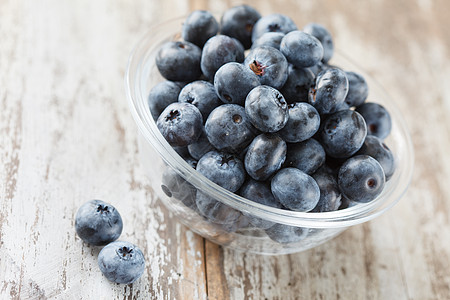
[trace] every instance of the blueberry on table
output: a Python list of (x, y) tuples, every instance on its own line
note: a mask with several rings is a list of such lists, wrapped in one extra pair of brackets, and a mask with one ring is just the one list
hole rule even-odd
[(297, 31), (292, 31), (286, 34), (283, 38), (280, 45), (280, 50), (289, 62), (297, 67), (302, 68), (312, 67), (322, 60), (324, 51), (323, 47), (319, 40), (313, 36), (305, 32), (296, 30)]
[(316, 170), (324, 164), (326, 160), (326, 155), (324, 150), (322, 146), (319, 142), (312, 138), (298, 143), (287, 143), (287, 150), (286, 159), (284, 165), (286, 167), (293, 167), (298, 169), (304, 172), (309, 175), (313, 174)]
[(252, 42), (255, 42), (259, 38), (265, 33), (270, 32), (276, 32), (287, 33), (291, 31), (297, 30), (297, 26), (295, 24), (292, 19), (285, 15), (281, 14), (270, 14), (259, 19), (255, 24), (253, 28), (252, 37)]
[(148, 99), (148, 103), (153, 119), (156, 121), (159, 116), (166, 107), (170, 104), (178, 100), (178, 96), (181, 90), (179, 84), (171, 81), (163, 81), (152, 88), (149, 94)]
[(364, 78), (361, 74), (354, 72), (347, 71), (345, 72), (349, 82), (349, 89), (345, 101), (350, 107), (354, 106), (358, 106), (364, 103), (368, 96), (368, 85)]
[(322, 62), (327, 63), (331, 58), (333, 56), (334, 48), (332, 37), (330, 33), (323, 25), (315, 23), (309, 23), (303, 28), (303, 32), (307, 33), (313, 36), (318, 39), (321, 43), (323, 47), (323, 55)]
[(280, 50), (280, 46), (282, 38), (286, 35), (285, 34), (280, 32), (268, 32), (266, 33), (265, 33), (254, 42), (251, 47), (252, 49), (264, 46), (268, 46), (278, 49), (276, 50)]
[(307, 237), (308, 233), (308, 228), (296, 227), (278, 223), (266, 230), (266, 234), (268, 235), (270, 239), (281, 244), (295, 243), (303, 240)]
[(247, 5), (239, 5), (229, 9), (222, 15), (221, 22), (221, 33), (234, 38), (241, 42), (245, 49), (249, 49), (252, 44), (251, 38), (254, 25), (262, 16), (254, 8)]
[(318, 74), (315, 82), (315, 86), (310, 89), (309, 94), (309, 103), (313, 105), (317, 109), (320, 114), (327, 114), (335, 112), (345, 100), (348, 92), (349, 84), (345, 72), (337, 68), (330, 68), (332, 69), (327, 69)]
[(288, 103), (301, 102), (308, 102), (308, 97), (309, 89), (314, 86), (315, 80), (315, 76), (313, 72), (308, 68), (298, 68), (293, 65), (289, 65), (288, 72), (288, 77), (284, 85), (280, 90), (283, 95)]
[(320, 196), (320, 191), (318, 186), (314, 179), (310, 176), (296, 168), (284, 168), (278, 171), (271, 181), (271, 189), (274, 196), (283, 206), (291, 210), (306, 212), (311, 211), (318, 203)]
[(192, 43), (196, 45), (201, 48), (206, 42), (210, 37), (214, 36), (218, 33), (219, 29), (219, 24), (211, 13), (207, 11), (203, 10), (196, 10), (191, 13), (183, 23), (181, 35), (184, 40)]
[(367, 134), (367, 128), (363, 117), (358, 112), (350, 110), (343, 110), (329, 115), (322, 123), (319, 132), (320, 141), (326, 153), (330, 156), (336, 158), (348, 158), (357, 152), (363, 144)]
[(157, 120), (156, 125), (163, 136), (171, 146), (186, 146), (197, 141), (202, 132), (203, 124), (202, 116), (197, 107), (189, 103), (185, 103), (175, 102), (166, 107)]
[(320, 197), (319, 201), (316, 206), (311, 212), (325, 212), (338, 210), (341, 204), (342, 197), (339, 188), (336, 177), (333, 173), (333, 171), (328, 169), (328, 167), (324, 165), (324, 166), (318, 169), (312, 176), (318, 185), (320, 190)]
[(214, 85), (209, 82), (201, 80), (199, 80), (190, 83), (183, 87), (179, 94), (178, 98), (178, 102), (183, 102), (192, 104), (196, 106), (202, 114), (203, 120), (206, 120), (209, 114), (213, 109), (222, 104), (215, 91)]
[(286, 149), (287, 149), (285, 141), (277, 134), (264, 133), (257, 136), (250, 145), (245, 156), (244, 162), (247, 173), (255, 180), (266, 180), (273, 174), (278, 171), (285, 160), (286, 156)]
[(260, 85), (249, 92), (245, 101), (245, 113), (252, 124), (261, 131), (266, 132), (274, 132), (278, 131), (284, 127), (288, 121), (289, 115), (287, 102), (285, 100), (282, 94), (277, 90), (272, 87), (264, 85)]
[(90, 200), (82, 205), (78, 210), (75, 219), (75, 228), (78, 235), (84, 242), (96, 246), (105, 245), (117, 239), (121, 234), (123, 227), (122, 219), (119, 213), (114, 206), (100, 200)]
[[(265, 205), (276, 208), (281, 208), (282, 206), (280, 202), (273, 197), (270, 187), (266, 182), (257, 181), (253, 179), (248, 179), (243, 185), (240, 190), (239, 194), (243, 197), (253, 201), (257, 203)], [(274, 225), (275, 223), (252, 215), (248, 213), (242, 213), (249, 218), (249, 222), (254, 226), (263, 229), (267, 229)]]
[(288, 111), (289, 117), (287, 122), (285, 126), (279, 131), (279, 135), (288, 143), (295, 143), (304, 141), (312, 137), (318, 130), (320, 126), (320, 117), (318, 112), (314, 107), (307, 103), (301, 102), (297, 102), (288, 105)]
[(243, 107), (247, 95), (253, 88), (260, 85), (259, 78), (250, 69), (239, 63), (234, 62), (230, 62), (219, 68), (214, 77), (214, 87), (217, 94), (223, 103), (229, 103), (242, 105)]
[(208, 140), (216, 149), (228, 152), (239, 153), (248, 146), (256, 135), (256, 130), (251, 123), (246, 114), (244, 107), (236, 104), (223, 104), (212, 111), (205, 123), (205, 130)]
[(244, 64), (246, 66), (257, 75), (261, 84), (270, 86), (279, 89), (284, 85), (288, 77), (288, 63), (284, 55), (278, 50), (272, 47), (264, 46), (255, 48), (250, 51), (245, 59)]
[(201, 74), (200, 63), (201, 62), (202, 50), (197, 46), (189, 42), (175, 41), (164, 43), (156, 54), (156, 65), (162, 76), (171, 81), (184, 81), (188, 82), (193, 81), (199, 78)]
[(371, 135), (367, 135), (367, 136), (361, 148), (357, 153), (363, 155), (368, 155), (372, 157), (378, 161), (382, 167), (385, 174), (386, 180), (390, 179), (394, 173), (395, 169), (395, 162), (394, 157), (390, 149), (384, 144), (382, 140), (381, 140), (375, 136)]
[(202, 72), (209, 80), (213, 80), (216, 72), (221, 66), (229, 62), (244, 62), (244, 49), (241, 43), (237, 40), (228, 36), (224, 35), (217, 35), (212, 37), (208, 40), (204, 46), (201, 56), (201, 60), (200, 64)]
[(135, 245), (131, 243), (122, 241), (116, 241), (105, 246), (100, 252), (98, 256), (98, 264), (101, 271), (107, 279), (113, 282), (123, 284), (130, 284), (137, 280), (143, 273), (145, 269), (145, 259), (141, 250)]
[[(170, 198), (176, 199), (182, 202), (186, 206), (191, 209), (196, 210), (196, 204), (195, 202), (197, 189), (180, 175), (171, 167), (167, 166), (164, 171), (162, 177), (162, 183), (161, 188), (166, 195)], [(186, 162), (187, 162), (195, 169), (197, 164), (197, 160), (190, 158), (186, 158)]]
[(343, 195), (350, 200), (355, 202), (366, 203), (375, 199), (383, 190), (385, 183), (385, 175), (383, 169), (377, 160), (367, 155), (357, 155), (347, 160), (340, 168), (338, 176), (338, 185)]
[(389, 113), (382, 105), (375, 103), (370, 102), (366, 102), (356, 108), (356, 111), (360, 113), (363, 117), (367, 125), (367, 134), (376, 136), (382, 140), (386, 138), (390, 133), (392, 125), (391, 117)]

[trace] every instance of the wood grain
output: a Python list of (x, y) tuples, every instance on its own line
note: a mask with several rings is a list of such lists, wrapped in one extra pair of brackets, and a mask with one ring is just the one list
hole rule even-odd
[[(415, 172), (409, 191), (395, 207), (384, 215), (368, 223), (353, 227), (326, 244), (302, 253), (280, 256), (261, 256), (224, 249), (203, 239), (179, 224), (154, 196), (138, 158), (137, 130), (126, 103), (123, 80), (127, 58), (133, 46), (151, 25), (196, 9), (208, 9), (218, 12), (242, 2), (205, 0), (127, 1), (26, 1), (0, 0), (0, 248), (0, 299), (360, 299), (448, 299), (450, 294), (450, 207), (447, 189), (450, 176), (450, 120), (450, 83), (450, 34), (449, 3), (442, 0), (386, 1), (247, 1), (264, 15), (274, 12), (286, 13), (301, 27), (311, 21), (323, 23), (332, 31), (336, 45), (384, 86), (403, 113), (412, 134), (415, 153)], [(83, 202), (93, 198), (105, 199), (116, 206), (123, 216), (125, 227), (121, 238), (141, 246), (147, 260), (146, 273), (135, 284), (123, 286), (109, 283), (98, 271), (96, 260), (99, 249), (85, 245), (75, 234), (73, 220), (77, 209)]]

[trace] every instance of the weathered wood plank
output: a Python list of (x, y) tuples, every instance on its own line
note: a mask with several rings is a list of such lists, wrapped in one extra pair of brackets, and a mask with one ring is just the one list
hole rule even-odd
[[(16, 299), (39, 298), (107, 299), (126, 298), (178, 299), (184, 296), (193, 299), (205, 299), (206, 293), (202, 239), (174, 221), (167, 211), (157, 202), (145, 180), (138, 157), (137, 130), (129, 112), (125, 97), (123, 79), (126, 62), (133, 45), (151, 24), (170, 17), (168, 9), (165, 15), (158, 14), (163, 8), (157, 2), (149, 1), (129, 6), (126, 2), (88, 1), (74, 3), (55, 1), (38, 2), (2, 1), (0, 22), (3, 40), (0, 46), (1, 94), (1, 171), (0, 234), (1, 298), (9, 296)], [(96, 258), (100, 248), (87, 246), (75, 235), (73, 219), (78, 207), (90, 198), (100, 198), (112, 203), (121, 212), (124, 222), (124, 230), (121, 239), (135, 243), (141, 247), (147, 259), (147, 269), (143, 277), (132, 285), (124, 286), (109, 283), (98, 270)], [(171, 9), (170, 14), (179, 15), (185, 12), (186, 6), (181, 5)]]

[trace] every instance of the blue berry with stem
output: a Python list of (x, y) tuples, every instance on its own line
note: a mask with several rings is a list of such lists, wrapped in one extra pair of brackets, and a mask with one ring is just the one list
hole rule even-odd
[(244, 61), (244, 65), (248, 67), (256, 75), (257, 75), (262, 85), (267, 85), (279, 89), (284, 85), (288, 77), (288, 63), (284, 55), (278, 50), (272, 47), (262, 46), (261, 47), (255, 48), (250, 51)]

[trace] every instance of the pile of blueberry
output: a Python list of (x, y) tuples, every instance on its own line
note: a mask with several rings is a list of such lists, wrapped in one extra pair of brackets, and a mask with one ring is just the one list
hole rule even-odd
[[(153, 87), (148, 96), (149, 108), (159, 130), (166, 140), (193, 168), (218, 185), (253, 201), (273, 207), (303, 212), (327, 212), (374, 200), (379, 195), (394, 172), (395, 166), (393, 154), (383, 142), (391, 131), (391, 119), (387, 110), (377, 103), (365, 102), (368, 95), (368, 85), (361, 74), (344, 70), (329, 63), (334, 51), (332, 36), (324, 26), (314, 23), (307, 24), (301, 31), (287, 15), (273, 14), (262, 17), (253, 7), (242, 5), (226, 10), (219, 23), (209, 11), (193, 11), (183, 23), (180, 40), (170, 41), (162, 45), (156, 56), (156, 65), (160, 73), (166, 80)], [(212, 223), (235, 227), (246, 217), (245, 225), (264, 229), (270, 238), (281, 243), (293, 242), (306, 236), (305, 230), (271, 222), (243, 214), (197, 190), (171, 169), (167, 168), (162, 179), (162, 189), (170, 197), (176, 198)]]
[(142, 252), (138, 247), (131, 243), (122, 241), (116, 241), (122, 232), (123, 226), (122, 219), (118, 211), (111, 205), (100, 200), (91, 200), (82, 205), (77, 212), (75, 220), (75, 228), (78, 235), (84, 242), (96, 246), (105, 246), (100, 252), (98, 258), (98, 264), (101, 271), (107, 279), (113, 282), (124, 284), (128, 284), (133, 282), (139, 278), (143, 273), (145, 268), (145, 260)]

